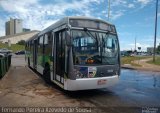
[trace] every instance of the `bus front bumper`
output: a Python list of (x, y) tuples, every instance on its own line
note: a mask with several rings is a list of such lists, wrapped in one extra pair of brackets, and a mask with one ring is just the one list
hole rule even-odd
[(84, 78), (73, 80), (68, 79), (64, 80), (64, 89), (66, 90), (73, 91), (80, 90), (95, 89), (106, 88), (114, 85), (118, 83), (119, 77), (118, 75), (114, 75), (114, 76), (105, 77), (93, 78)]

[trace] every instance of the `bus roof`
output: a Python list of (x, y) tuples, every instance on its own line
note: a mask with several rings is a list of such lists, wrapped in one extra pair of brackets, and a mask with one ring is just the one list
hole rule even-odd
[(112, 25), (112, 24), (101, 19), (91, 17), (81, 16), (70, 16), (67, 18), (72, 19), (79, 19), (90, 20), (102, 22)]
[(25, 41), (28, 42), (32, 40), (36, 39), (39, 33), (36, 34), (32, 36), (32, 37)]
[(65, 17), (51, 25), (45, 29), (40, 32), (39, 35), (39, 36), (45, 33), (58, 27), (65, 24), (69, 24), (69, 20), (72, 19), (74, 19), (77, 20), (75, 19), (79, 20), (77, 19), (84, 20), (89, 20), (102, 22), (110, 25), (114, 25), (110, 23), (103, 20), (89, 17), (81, 16), (67, 16), (69, 17)]

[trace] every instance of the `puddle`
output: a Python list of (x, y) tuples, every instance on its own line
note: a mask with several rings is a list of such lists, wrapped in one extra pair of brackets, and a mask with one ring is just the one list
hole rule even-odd
[(144, 92), (140, 91), (136, 90), (138, 89), (131, 88), (127, 88), (126, 91), (131, 93), (142, 94), (146, 94)]
[[(141, 99), (148, 98), (149, 95), (148, 95), (148, 93), (145, 92), (143, 90), (135, 89), (135, 88), (127, 88), (127, 89), (125, 89), (124, 94), (123, 96), (126, 98), (126, 96), (129, 96), (132, 99), (134, 98), (135, 99), (135, 98), (139, 100), (141, 100)], [(124, 95), (126, 95), (125, 97)]]

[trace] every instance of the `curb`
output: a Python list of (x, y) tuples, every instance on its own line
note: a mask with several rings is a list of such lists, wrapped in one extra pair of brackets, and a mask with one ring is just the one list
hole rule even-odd
[(121, 66), (121, 68), (126, 69), (137, 70), (136, 68), (132, 67)]
[(158, 70), (151, 68), (139, 67), (133, 67), (121, 66), (121, 68), (126, 69), (134, 70), (145, 71), (158, 72), (160, 72), (160, 70), (156, 69)]
[(36, 72), (32, 69), (26, 65), (25, 68), (31, 72), (31, 73), (35, 74), (37, 78), (40, 78), (40, 76), (38, 76)]

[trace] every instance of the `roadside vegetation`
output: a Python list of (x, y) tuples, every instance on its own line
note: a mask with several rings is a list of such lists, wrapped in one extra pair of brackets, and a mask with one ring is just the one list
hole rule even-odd
[(156, 57), (155, 62), (153, 62), (153, 60), (148, 61), (147, 63), (158, 65), (160, 66), (160, 57)]
[(141, 65), (133, 62), (133, 61), (138, 60), (149, 58), (151, 58), (151, 56), (123, 56), (125, 57), (121, 57), (121, 63), (122, 65), (126, 64), (130, 64), (132, 66), (137, 66), (141, 67)]
[(23, 45), (15, 44), (11, 44), (11, 47), (8, 47), (8, 44), (0, 43), (0, 49), (3, 48), (8, 48), (8, 49), (13, 51), (14, 52), (22, 50), (26, 49), (25, 48), (25, 46)]

